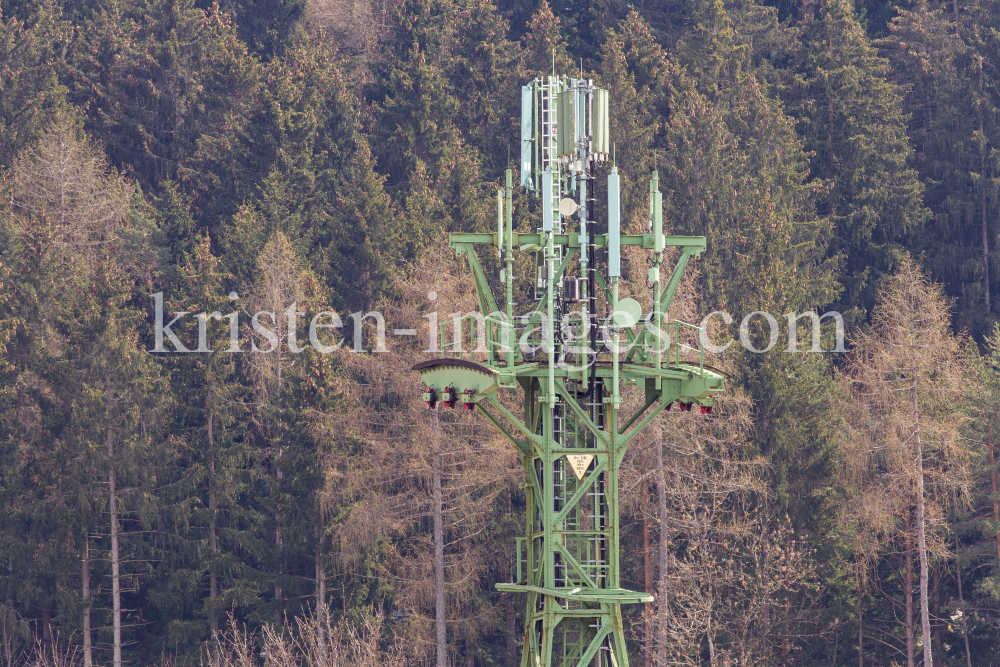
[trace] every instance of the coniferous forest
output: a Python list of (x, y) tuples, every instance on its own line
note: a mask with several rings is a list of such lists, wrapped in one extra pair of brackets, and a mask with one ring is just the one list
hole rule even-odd
[[(729, 379), (712, 415), (667, 411), (628, 449), (620, 480), (622, 586), (655, 594), (655, 604), (622, 607), (631, 663), (642, 667), (999, 665), (1000, 643), (1000, 3), (996, 0), (597, 0), (0, 0), (0, 664), (34, 666), (519, 665), (525, 599), (493, 588), (515, 578), (515, 539), (524, 535), (524, 471), (515, 450), (476, 412), (443, 411), (435, 452), (414, 363), (428, 357), (430, 314), (475, 311), (471, 276), (447, 244), (447, 233), (495, 231), (497, 190), (520, 159), (520, 86), (542, 74), (584, 75), (610, 91), (611, 140), (622, 180), (623, 228), (646, 225), (649, 176), (658, 171), (667, 234), (705, 236), (708, 250), (685, 273), (669, 315), (693, 323), (716, 310), (711, 336), (738, 342), (710, 359)], [(755, 310), (775, 314), (779, 344), (760, 354), (740, 343), (739, 322)], [(785, 313), (843, 313), (843, 352), (827, 318), (817, 354), (805, 319), (790, 333)], [(539, 226), (539, 206), (515, 186), (514, 206), (521, 232)], [(644, 285), (646, 266), (626, 255), (623, 287)], [(387, 342), (378, 341), (373, 310), (385, 318)], [(528, 301), (531, 266), (515, 272)], [(483, 252), (483, 268), (492, 281), (501, 266)], [(315, 335), (306, 324), (320, 315), (332, 324)], [(764, 348), (768, 332), (754, 329), (750, 348)], [(258, 328), (259, 310), (278, 314)]]

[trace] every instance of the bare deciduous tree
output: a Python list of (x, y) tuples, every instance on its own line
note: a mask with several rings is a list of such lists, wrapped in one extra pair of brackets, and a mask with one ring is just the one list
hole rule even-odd
[(357, 52), (365, 51), (374, 39), (380, 26), (385, 9), (384, 1), (378, 2), (371, 0), (308, 0), (305, 9), (305, 18), (310, 23), (325, 30), (338, 46), (345, 47)]
[(259, 636), (236, 623), (231, 617), (227, 631), (220, 633), (219, 640), (214, 649), (209, 649), (205, 662), (218, 667), (258, 667), (262, 662), (270, 667), (339, 667), (345, 665), (356, 667), (403, 667), (407, 664), (401, 643), (397, 639), (385, 645), (383, 632), (384, 618), (378, 613), (364, 613), (357, 624), (343, 620), (337, 624), (331, 624), (328, 614), (316, 614), (296, 617), (291, 629), (265, 625)]
[[(850, 399), (846, 412), (851, 434), (845, 441), (844, 477), (852, 492), (843, 509), (844, 518), (856, 528), (855, 550), (864, 573), (867, 564), (879, 557), (879, 546), (888, 538), (903, 539), (906, 554), (913, 554), (913, 541), (919, 566), (919, 607), (924, 667), (933, 666), (928, 585), (931, 559), (950, 559), (944, 503), (953, 495), (966, 496), (968, 445), (960, 436), (963, 413), (953, 408), (966, 387), (960, 339), (951, 334), (951, 320), (942, 289), (931, 281), (912, 260), (906, 260), (880, 297), (870, 328), (857, 337), (843, 380)], [(913, 640), (907, 641), (908, 662), (912, 663)]]
[(101, 248), (116, 241), (125, 219), (131, 187), (110, 165), (104, 152), (88, 140), (78, 119), (66, 111), (60, 111), (41, 134), (38, 141), (19, 155), (12, 166), (8, 176), (8, 183), (19, 221), (31, 215), (50, 218), (57, 226), (55, 237), (58, 243), (67, 253), (81, 258), (89, 264)]
[(348, 379), (343, 389), (352, 407), (343, 428), (361, 450), (348, 449), (329, 471), (327, 502), (346, 518), (331, 528), (340, 546), (341, 567), (356, 568), (369, 544), (381, 537), (391, 538), (391, 552), (382, 575), (395, 586), (418, 661), (429, 664), (449, 664), (450, 657), (440, 653), (440, 638), (445, 636), (452, 653), (462, 646), (474, 646), (482, 631), (492, 626), (504, 609), (484, 609), (475, 604), (483, 589), (496, 581), (491, 575), (509, 568), (509, 551), (497, 553), (488, 543), (488, 525), (495, 520), (498, 502), (506, 505), (507, 494), (515, 492), (523, 471), (514, 449), (476, 411), (450, 410), (428, 411), (423, 403), (418, 375), (409, 369), (415, 361), (427, 356), (428, 311), (436, 311), (443, 323), (454, 313), (477, 311), (475, 298), (461, 265), (443, 243), (444, 251), (432, 251), (427, 260), (397, 280), (397, 297), (375, 306), (386, 318), (387, 328), (412, 328), (420, 332), (419, 340), (398, 341), (385, 352), (374, 354), (340, 350)]
[[(726, 393), (715, 396), (716, 404), (711, 415), (673, 410), (656, 418), (649, 432), (638, 437), (622, 471), (623, 509), (627, 514), (651, 505), (635, 498), (648, 480), (657, 502), (644, 519), (657, 527), (658, 573), (654, 587), (653, 662), (657, 667), (669, 665), (703, 665), (706, 649), (711, 667), (733, 664), (747, 666), (767, 663), (771, 649), (801, 631), (816, 600), (818, 587), (809, 557), (785, 523), (774, 524), (765, 509), (768, 490), (765, 482), (766, 460), (749, 454), (753, 426), (749, 399), (730, 384)], [(667, 321), (697, 321), (699, 275), (689, 266), (674, 296)], [(625, 250), (626, 290), (636, 285), (635, 299), (649, 298), (644, 281), (646, 270), (642, 254)], [(676, 342), (682, 357), (697, 365), (698, 333), (693, 330)], [(706, 354), (704, 362), (727, 373), (727, 359)], [(626, 390), (626, 403), (633, 408), (641, 406), (641, 396)], [(653, 305), (647, 301), (643, 306), (648, 313)], [(717, 341), (716, 330), (709, 335)], [(643, 460), (656, 462), (650, 467)]]

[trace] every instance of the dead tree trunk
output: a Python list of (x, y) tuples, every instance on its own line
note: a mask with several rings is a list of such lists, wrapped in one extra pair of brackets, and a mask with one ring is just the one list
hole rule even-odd
[[(989, 440), (989, 445), (991, 472), (992, 492), (994, 498), (997, 498), (997, 469), (993, 445), (989, 425), (987, 425)], [(996, 533), (996, 542), (998, 562), (1000, 562), (1000, 509), (996, 500), (993, 501), (993, 508), (994, 520), (998, 527)]]
[(863, 646), (863, 604), (861, 580), (859, 575), (858, 586), (858, 626), (858, 663), (859, 667), (864, 667)]
[(434, 550), (435, 598), (436, 667), (447, 667), (446, 642), (446, 622), (443, 531), (443, 507), (441, 481), (442, 473), (438, 404), (436, 403), (432, 412), (432, 442), (433, 528)]
[[(208, 423), (209, 456), (208, 461), (208, 499), (210, 528), (209, 535), (210, 560), (209, 565), (209, 599), (215, 599), (218, 594), (218, 586), (216, 566), (217, 546), (217, 506), (215, 492), (215, 458), (213, 424), (214, 420), (214, 413), (210, 408)], [(211, 637), (216, 638), (218, 629), (218, 621), (214, 605), (210, 610), (209, 618)]]
[(327, 644), (328, 638), (326, 632), (329, 622), (329, 614), (326, 602), (326, 587), (325, 570), (322, 557), (322, 531), (321, 527), (323, 512), (317, 501), (317, 517), (319, 521), (314, 529), (315, 547), (315, 577), (316, 599), (316, 614), (318, 633), (318, 647), (320, 664), (324, 664), (328, 661)]
[(326, 584), (325, 569), (323, 561), (323, 532), (322, 528), (323, 516), (322, 509), (317, 502), (317, 517), (319, 521), (316, 526), (315, 531), (316, 548), (315, 559), (316, 610), (319, 632), (320, 645), (322, 657), (326, 660), (326, 631), (329, 620), (329, 614), (326, 599)]
[(316, 532), (315, 579), (317, 602), (317, 610), (325, 609), (326, 601), (326, 588), (325, 569), (323, 565), (322, 542), (322, 529), (317, 525)]
[[(644, 468), (641, 489), (642, 517), (643, 553), (644, 587), (645, 592), (651, 594), (653, 590), (650, 533), (649, 508), (649, 486), (645, 477), (649, 470)], [(644, 624), (643, 667), (652, 667), (652, 631), (651, 614), (652, 610), (647, 604), (643, 610)]]
[(82, 553), (81, 574), (82, 578), (81, 593), (84, 607), (83, 614), (83, 649), (84, 667), (93, 667), (92, 650), (91, 612), (92, 604), (90, 597), (90, 576), (89, 563), (90, 559), (89, 548), (89, 535), (85, 533)]
[(111, 544), (112, 589), (113, 609), (113, 667), (121, 667), (122, 663), (121, 642), (121, 613), (119, 532), (115, 467), (113, 431), (109, 427), (107, 435), (107, 446), (109, 461), (109, 470), (108, 474)]
[(666, 636), (667, 596), (667, 530), (666, 483), (663, 464), (662, 437), (662, 426), (657, 418), (654, 433), (654, 446), (656, 451), (658, 511), (659, 527), (658, 544), (659, 566), (659, 583), (656, 603), (659, 611), (657, 620), (656, 667), (666, 667)]
[(916, 341), (911, 322), (911, 340), (912, 362), (911, 371), (912, 413), (915, 432), (915, 466), (916, 524), (918, 555), (920, 566), (920, 607), (923, 650), (923, 667), (933, 667), (929, 613), (928, 586), (928, 565), (925, 528), (925, 516), (923, 459), (921, 438), (916, 367)]
[(967, 667), (972, 667), (971, 655), (968, 636), (966, 612), (964, 598), (958, 536), (956, 534), (955, 539), (956, 554), (957, 584), (961, 613), (962, 631), (964, 641), (966, 657)]
[[(996, 499), (998, 489), (996, 460), (992, 438), (992, 431), (990, 415), (987, 415), (984, 407), (984, 402), (982, 391), (981, 379), (977, 376), (978, 403), (982, 421), (986, 425), (987, 446), (989, 453), (991, 476), (992, 497)], [(992, 503), (994, 520), (998, 527), (995, 534), (998, 563), (1000, 561), (1000, 507), (995, 499)]]
[(907, 667), (914, 667), (915, 663), (914, 649), (915, 645), (914, 638), (913, 609), (912, 601), (913, 589), (913, 550), (912, 541), (913, 529), (910, 510), (910, 504), (907, 500), (905, 516), (905, 576), (904, 583), (905, 605), (905, 626)]
[[(506, 646), (508, 664), (514, 664), (517, 660), (516, 625), (515, 606), (515, 596), (507, 595), (505, 599)], [(507, 514), (511, 515), (513, 511), (512, 498), (510, 490), (508, 488), (507, 497)], [(512, 566), (508, 579), (510, 583), (521, 583), (515, 581), (515, 570)], [(520, 553), (516, 553), (515, 558), (520, 560)]]
[[(281, 585), (281, 579), (284, 572), (284, 564), (282, 551), (283, 543), (281, 528), (282, 517), (279, 504), (275, 512), (275, 542), (277, 561), (274, 595), (275, 601), (279, 603), (283, 596), (283, 591)], [(283, 449), (279, 446), (275, 458), (276, 495), (280, 498), (283, 475), (280, 465), (280, 457)], [(280, 392), (281, 380), (281, 354), (279, 345), (278, 350), (276, 378), (278, 390)], [(279, 620), (279, 612), (276, 604), (275, 617), (275, 623)]]
[[(983, 281), (985, 305), (987, 312), (991, 311), (990, 275), (989, 260), (989, 245), (987, 212), (986, 201), (985, 146), (980, 146), (980, 176), (981, 188), (980, 193), (982, 237), (982, 255), (984, 266), (984, 276)], [(980, 112), (979, 125), (979, 133), (983, 135), (983, 120)], [(980, 93), (982, 93), (982, 73), (980, 73)], [(957, 7), (956, 9), (956, 20), (957, 18)]]

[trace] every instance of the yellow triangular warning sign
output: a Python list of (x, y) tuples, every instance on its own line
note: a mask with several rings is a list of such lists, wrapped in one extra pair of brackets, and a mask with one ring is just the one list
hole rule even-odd
[(575, 455), (567, 454), (566, 458), (570, 464), (578, 480), (582, 480), (586, 472), (594, 458), (594, 455)]

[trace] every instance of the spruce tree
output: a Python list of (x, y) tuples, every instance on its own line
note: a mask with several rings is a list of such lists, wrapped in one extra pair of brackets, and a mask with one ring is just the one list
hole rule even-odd
[(63, 105), (65, 91), (58, 79), (58, 71), (70, 39), (70, 33), (66, 25), (60, 22), (58, 9), (48, 4), (27, 3), (21, 10), (29, 16), (5, 15), (0, 7), (0, 62), (5, 63), (0, 73), (0, 148), (0, 172), (10, 166), (15, 155), (35, 139), (52, 112)]
[[(775, 531), (787, 515), (800, 539), (826, 558), (831, 545), (825, 538), (835, 518), (826, 500), (811, 490), (828, 484), (834, 471), (835, 441), (832, 437), (830, 368), (834, 355), (806, 352), (809, 327), (797, 326), (796, 352), (789, 353), (788, 319), (832, 303), (841, 289), (836, 280), (836, 263), (826, 255), (831, 223), (816, 214), (814, 188), (808, 184), (808, 156), (781, 102), (754, 68), (752, 45), (743, 40), (721, 3), (708, 1), (699, 6), (695, 27), (678, 44), (680, 68), (672, 80), (670, 116), (660, 143), (665, 148), (660, 170), (666, 217), (675, 233), (705, 235), (708, 248), (699, 265), (703, 273), (702, 298), (706, 310), (724, 310), (734, 318), (728, 330), (732, 343), (724, 357), (733, 367), (732, 382), (743, 389), (753, 402), (753, 447), (768, 460), (768, 493), (757, 499)], [(821, 348), (827, 352), (835, 348), (829, 324)], [(768, 313), (778, 322), (773, 332), (763, 313)]]
[(204, 138), (191, 172), (193, 214), (199, 225), (208, 229), (225, 254), (225, 264), (237, 288), (250, 287), (256, 267), (255, 260), (274, 231), (282, 231), (330, 291), (331, 307), (356, 309), (365, 306), (391, 286), (392, 263), (413, 257), (413, 245), (420, 243), (420, 228), (410, 228), (411, 234), (402, 234), (403, 225), (384, 189), (383, 179), (376, 173), (372, 149), (363, 132), (357, 97), (328, 49), (303, 38), (291, 42), (284, 56), (269, 63), (245, 113), (238, 119), (233, 132)]
[(183, 169), (195, 153), (200, 135), (224, 132), (228, 115), (241, 107), (256, 82), (256, 68), (243, 43), (236, 36), (234, 27), (217, 7), (203, 11), (191, 0), (176, 3), (160, 0), (138, 3), (110, 2), (78, 32), (69, 67), (70, 99), (87, 111), (87, 129), (107, 145), (109, 154), (117, 166), (130, 169), (144, 188), (155, 188), (165, 179), (186, 179)]
[(956, 23), (955, 5), (935, 7), (921, 2), (911, 10), (902, 10), (890, 25), (890, 35), (880, 41), (893, 65), (893, 76), (905, 87), (904, 110), (910, 117), (909, 133), (915, 150), (917, 168), (927, 188), (925, 200), (934, 220), (913, 241), (915, 249), (925, 254), (927, 269), (946, 286), (949, 296), (957, 299), (956, 325), (967, 328), (980, 343), (991, 331), (996, 319), (997, 272), (993, 258), (997, 229), (995, 225), (998, 181), (996, 155), (1000, 124), (1000, 105), (997, 94), (998, 79), (988, 65), (1000, 52), (1000, 44), (996, 37), (996, 7), (992, 4), (985, 7), (971, 6), (964, 12), (967, 18)]
[(821, 5), (817, 15), (800, 23), (801, 43), (782, 93), (789, 113), (798, 119), (796, 126), (807, 151), (812, 153), (809, 178), (822, 184), (816, 211), (833, 222), (833, 236), (828, 247), (829, 256), (841, 258), (840, 281), (844, 289), (833, 308), (846, 314), (856, 308), (861, 318), (873, 307), (877, 291), (884, 278), (893, 272), (900, 260), (903, 247), (912, 234), (919, 232), (928, 214), (922, 204), (923, 187), (909, 163), (912, 155), (906, 132), (907, 119), (897, 87), (888, 80), (888, 63), (875, 52), (857, 19), (852, 5), (844, 0), (828, 0)]

